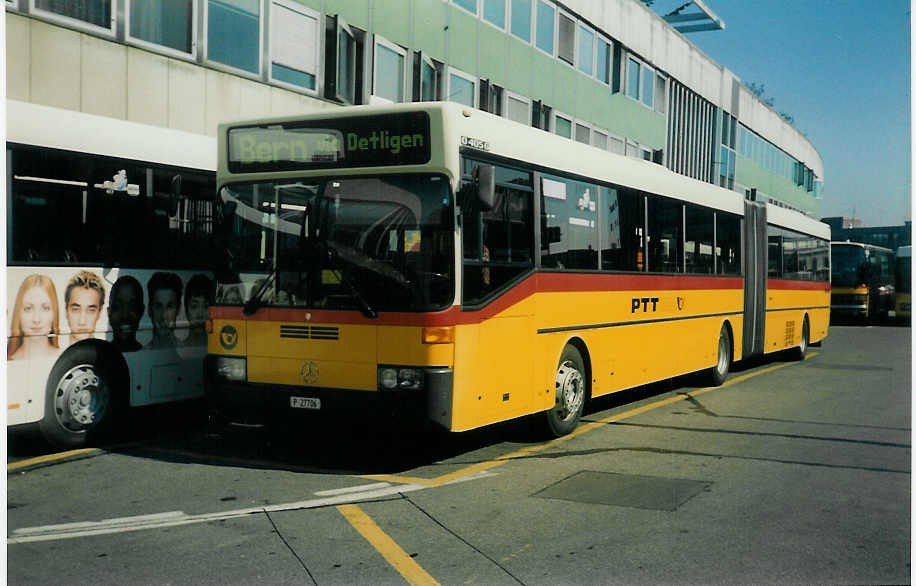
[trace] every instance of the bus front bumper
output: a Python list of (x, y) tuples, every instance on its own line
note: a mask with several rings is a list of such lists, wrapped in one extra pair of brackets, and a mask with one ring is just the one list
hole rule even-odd
[(381, 414), (406, 415), (416, 420), (427, 419), (447, 429), (451, 429), (452, 409), (453, 371), (449, 368), (425, 369), (424, 388), (420, 390), (364, 390), (232, 382), (216, 380), (211, 376), (207, 377), (207, 398), (210, 409), (219, 419), (229, 423), (254, 426), (265, 425), (278, 418), (302, 416), (344, 416), (355, 415), (373, 418)]
[(853, 304), (849, 305), (843, 304), (845, 305), (831, 305), (831, 315), (835, 316), (858, 317), (867, 317), (868, 313), (867, 305), (863, 304)]

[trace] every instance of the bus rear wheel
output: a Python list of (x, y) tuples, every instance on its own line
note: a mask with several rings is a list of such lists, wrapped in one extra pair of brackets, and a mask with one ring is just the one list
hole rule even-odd
[(793, 360), (801, 361), (804, 360), (810, 343), (809, 321), (806, 315), (803, 321), (801, 339), (799, 345), (791, 350), (790, 355)]
[(46, 387), (45, 412), (39, 426), (43, 435), (51, 444), (66, 448), (79, 448), (94, 442), (110, 430), (119, 408), (115, 370), (103, 351), (93, 344), (80, 344), (65, 352), (52, 369)]
[(555, 378), (555, 405), (545, 413), (546, 429), (551, 436), (558, 437), (565, 435), (573, 431), (577, 426), (584, 406), (587, 390), (587, 384), (586, 371), (581, 354), (574, 346), (569, 345), (564, 348), (559, 361)]
[(732, 360), (732, 352), (731, 339), (728, 328), (724, 323), (721, 328), (717, 346), (717, 356), (716, 363), (709, 371), (709, 381), (712, 386), (719, 386), (723, 384), (729, 373)]

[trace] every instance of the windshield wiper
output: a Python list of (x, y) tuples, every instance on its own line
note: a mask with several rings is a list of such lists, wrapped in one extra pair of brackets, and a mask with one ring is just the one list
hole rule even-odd
[[(341, 269), (333, 269), (336, 274), (348, 287), (351, 291), (353, 296), (357, 301), (361, 309), (361, 313), (369, 318), (377, 318), (377, 313), (365, 299), (352, 281), (347, 277), (345, 272)], [(320, 242), (320, 245), (325, 249), (329, 263), (333, 265), (341, 257), (336, 249), (325, 242)]]
[(260, 306), (261, 298), (268, 288), (278, 271), (278, 267), (276, 265), (268, 275), (245, 303), (243, 307), (243, 313), (246, 315), (251, 315), (255, 313)]

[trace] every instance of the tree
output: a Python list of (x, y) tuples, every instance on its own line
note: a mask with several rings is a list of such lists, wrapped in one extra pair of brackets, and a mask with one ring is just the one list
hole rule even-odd
[(773, 97), (766, 96), (765, 85), (754, 82), (745, 82), (746, 87), (750, 91), (767, 106), (772, 107), (774, 102)]

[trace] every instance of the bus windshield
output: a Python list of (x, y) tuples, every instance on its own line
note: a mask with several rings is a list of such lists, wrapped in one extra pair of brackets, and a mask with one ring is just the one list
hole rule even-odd
[(217, 303), (237, 304), (244, 298), (257, 297), (258, 304), (333, 309), (358, 309), (371, 316), (378, 311), (427, 311), (446, 308), (454, 299), (453, 213), (447, 178), (438, 174), (366, 177), (330, 177), (229, 185), (219, 192), (224, 212), (226, 247), (236, 285), (222, 282)]
[(864, 247), (852, 245), (840, 245), (834, 244), (831, 251), (832, 261), (832, 283), (834, 287), (853, 287), (867, 283), (863, 270), (866, 265), (867, 259)]

